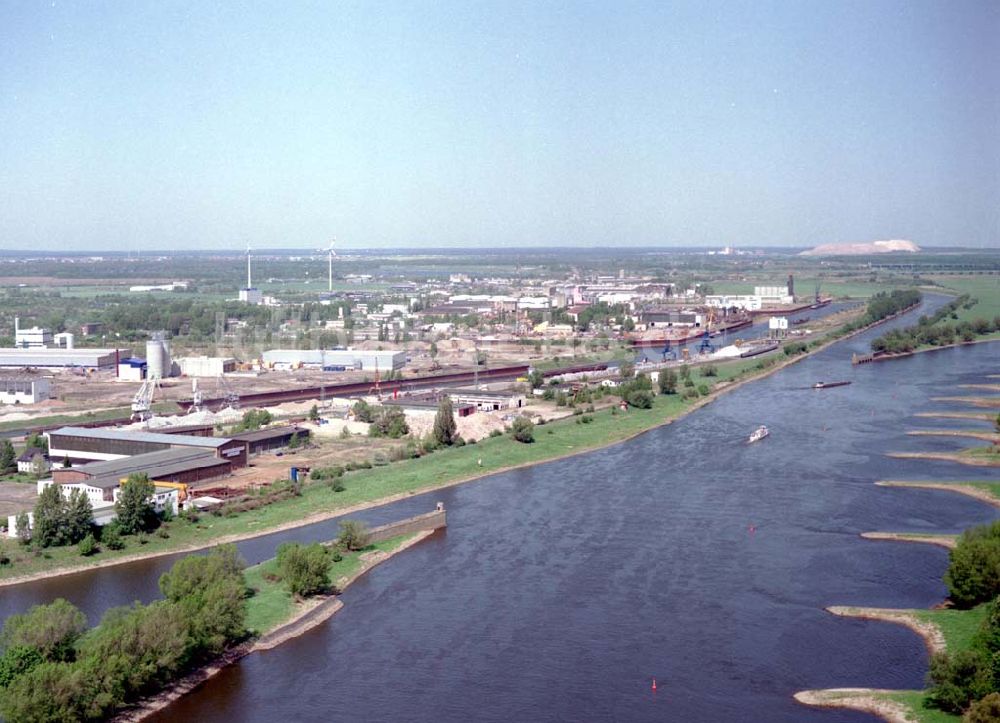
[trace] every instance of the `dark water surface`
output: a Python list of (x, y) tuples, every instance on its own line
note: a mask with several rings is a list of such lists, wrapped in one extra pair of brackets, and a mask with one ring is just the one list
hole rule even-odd
[[(770, 377), (743, 387), (684, 419), (608, 449), (492, 477), (357, 515), (374, 523), (429, 509), (439, 499), (449, 508), (449, 528), (370, 573), (344, 592), (345, 608), (328, 623), (274, 650), (249, 656), (159, 715), (157, 721), (802, 721), (868, 721), (869, 715), (802, 708), (790, 698), (799, 689), (851, 686), (921, 688), (928, 659), (921, 639), (898, 625), (835, 618), (822, 610), (832, 604), (927, 607), (943, 599), (947, 552), (936, 547), (861, 540), (857, 533), (868, 530), (954, 531), (995, 518), (993, 509), (953, 493), (876, 488), (875, 479), (999, 479), (996, 471), (936, 462), (889, 459), (884, 452), (962, 448), (964, 439), (907, 437), (906, 430), (964, 426), (914, 417), (915, 412), (962, 408), (930, 400), (997, 371), (995, 346), (979, 345), (853, 368), (848, 359), (884, 328), (840, 344)], [(109, 605), (156, 596), (155, 577), (172, 563), (168, 558), (0, 590), (2, 616), (63, 594), (96, 618)], [(284, 539), (325, 539), (335, 535), (335, 521), (240, 544), (250, 562), (267, 558)], [(799, 389), (817, 380), (852, 379), (852, 386), (819, 391)], [(762, 422), (772, 429), (771, 437), (750, 447), (742, 440)]]

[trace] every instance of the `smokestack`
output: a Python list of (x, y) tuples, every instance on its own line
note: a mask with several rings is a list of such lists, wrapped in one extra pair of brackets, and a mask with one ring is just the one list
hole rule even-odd
[(251, 273), (251, 250), (249, 246), (247, 248), (247, 287), (248, 289), (252, 288)]
[(789, 296), (794, 296), (794, 286), (793, 275), (789, 273), (787, 284), (787, 292)]

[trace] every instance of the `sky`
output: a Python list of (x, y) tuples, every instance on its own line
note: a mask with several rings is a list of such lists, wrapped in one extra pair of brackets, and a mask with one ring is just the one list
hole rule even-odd
[(901, 238), (926, 246), (1000, 247), (1000, 4), (994, 0), (733, 1), (650, 2), (569, 0), (282, 2), (0, 0), (0, 249), (100, 250), (325, 247), (334, 237), (342, 248), (478, 246), (781, 246)]

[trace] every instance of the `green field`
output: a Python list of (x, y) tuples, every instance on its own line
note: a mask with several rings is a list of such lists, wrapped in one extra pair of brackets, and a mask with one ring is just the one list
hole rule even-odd
[(935, 281), (945, 287), (954, 291), (959, 294), (968, 294), (979, 301), (970, 309), (959, 309), (957, 313), (960, 321), (970, 321), (980, 317), (990, 320), (1000, 315), (1000, 276), (976, 276), (972, 277), (936, 277)]
[[(277, 571), (277, 561), (273, 558), (248, 568), (243, 573), (252, 594), (247, 601), (247, 614), (246, 627), (256, 635), (265, 634), (287, 621), (294, 613), (295, 602), (290, 594), (279, 581), (273, 579)], [(413, 535), (401, 535), (369, 546), (362, 551), (342, 553), (343, 559), (338, 562), (331, 562), (329, 569), (331, 582), (335, 583), (339, 578), (354, 576), (361, 564), (361, 555), (366, 552), (374, 551), (393, 552)]]
[(953, 715), (940, 710), (924, 707), (925, 691), (906, 690), (893, 692), (880, 697), (904, 704), (910, 711), (913, 718), (921, 723), (956, 723), (961, 720), (960, 716)]

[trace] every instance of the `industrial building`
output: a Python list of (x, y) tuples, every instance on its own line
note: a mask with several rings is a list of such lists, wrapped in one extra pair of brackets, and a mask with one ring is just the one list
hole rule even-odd
[(52, 331), (37, 327), (21, 328), (19, 322), (19, 318), (15, 317), (14, 321), (15, 339), (15, 347), (25, 349), (45, 348), (52, 344), (53, 340)]
[(292, 437), (297, 435), (300, 440), (305, 441), (309, 439), (310, 433), (308, 429), (296, 426), (279, 426), (234, 434), (231, 439), (246, 443), (250, 456), (288, 447)]
[(247, 446), (245, 442), (228, 438), (146, 432), (130, 432), (101, 428), (85, 428), (63, 427), (46, 433), (48, 440), (50, 457), (57, 460), (67, 458), (73, 461), (108, 461), (176, 448), (185, 448), (210, 452), (220, 459), (226, 460), (236, 468), (247, 465)]
[(231, 358), (200, 356), (198, 357), (180, 357), (176, 361), (182, 375), (200, 377), (216, 377), (236, 370), (236, 360)]
[(228, 460), (219, 458), (210, 451), (191, 448), (174, 448), (111, 460), (91, 463), (69, 468), (53, 468), (52, 477), (57, 484), (85, 483), (93, 487), (109, 490), (114, 488), (118, 482), (132, 474), (146, 474), (151, 480), (193, 484), (200, 481), (221, 477), (231, 473), (233, 467)]
[(0, 367), (60, 369), (74, 368), (91, 369), (113, 369), (119, 357), (129, 355), (128, 350), (106, 349), (76, 349), (44, 348), (16, 349), (2, 348), (0, 352)]
[[(440, 406), (440, 402), (433, 399), (406, 397), (401, 397), (394, 399), (387, 399), (380, 402), (383, 406), (390, 406), (402, 409), (406, 412), (422, 412), (430, 414), (436, 414)], [(467, 417), (474, 413), (477, 409), (475, 405), (467, 403), (453, 403), (453, 413), (458, 417)]]
[(456, 405), (468, 404), (473, 405), (480, 411), (492, 411), (521, 408), (525, 402), (525, 395), (519, 392), (507, 391), (487, 391), (471, 389), (452, 389), (448, 394)]
[(359, 370), (369, 372), (381, 371), (386, 372), (403, 368), (406, 362), (406, 351), (373, 351), (348, 349), (328, 350), (279, 350), (264, 351), (263, 361), (278, 368), (315, 367), (332, 371), (341, 370)]
[(26, 375), (2, 375), (0, 379), (0, 404), (34, 404), (49, 399), (51, 390), (50, 381), (46, 378), (35, 377)]
[(147, 375), (147, 364), (145, 360), (139, 358), (129, 357), (127, 358), (121, 358), (117, 366), (117, 378), (123, 381), (141, 381), (145, 379)]

